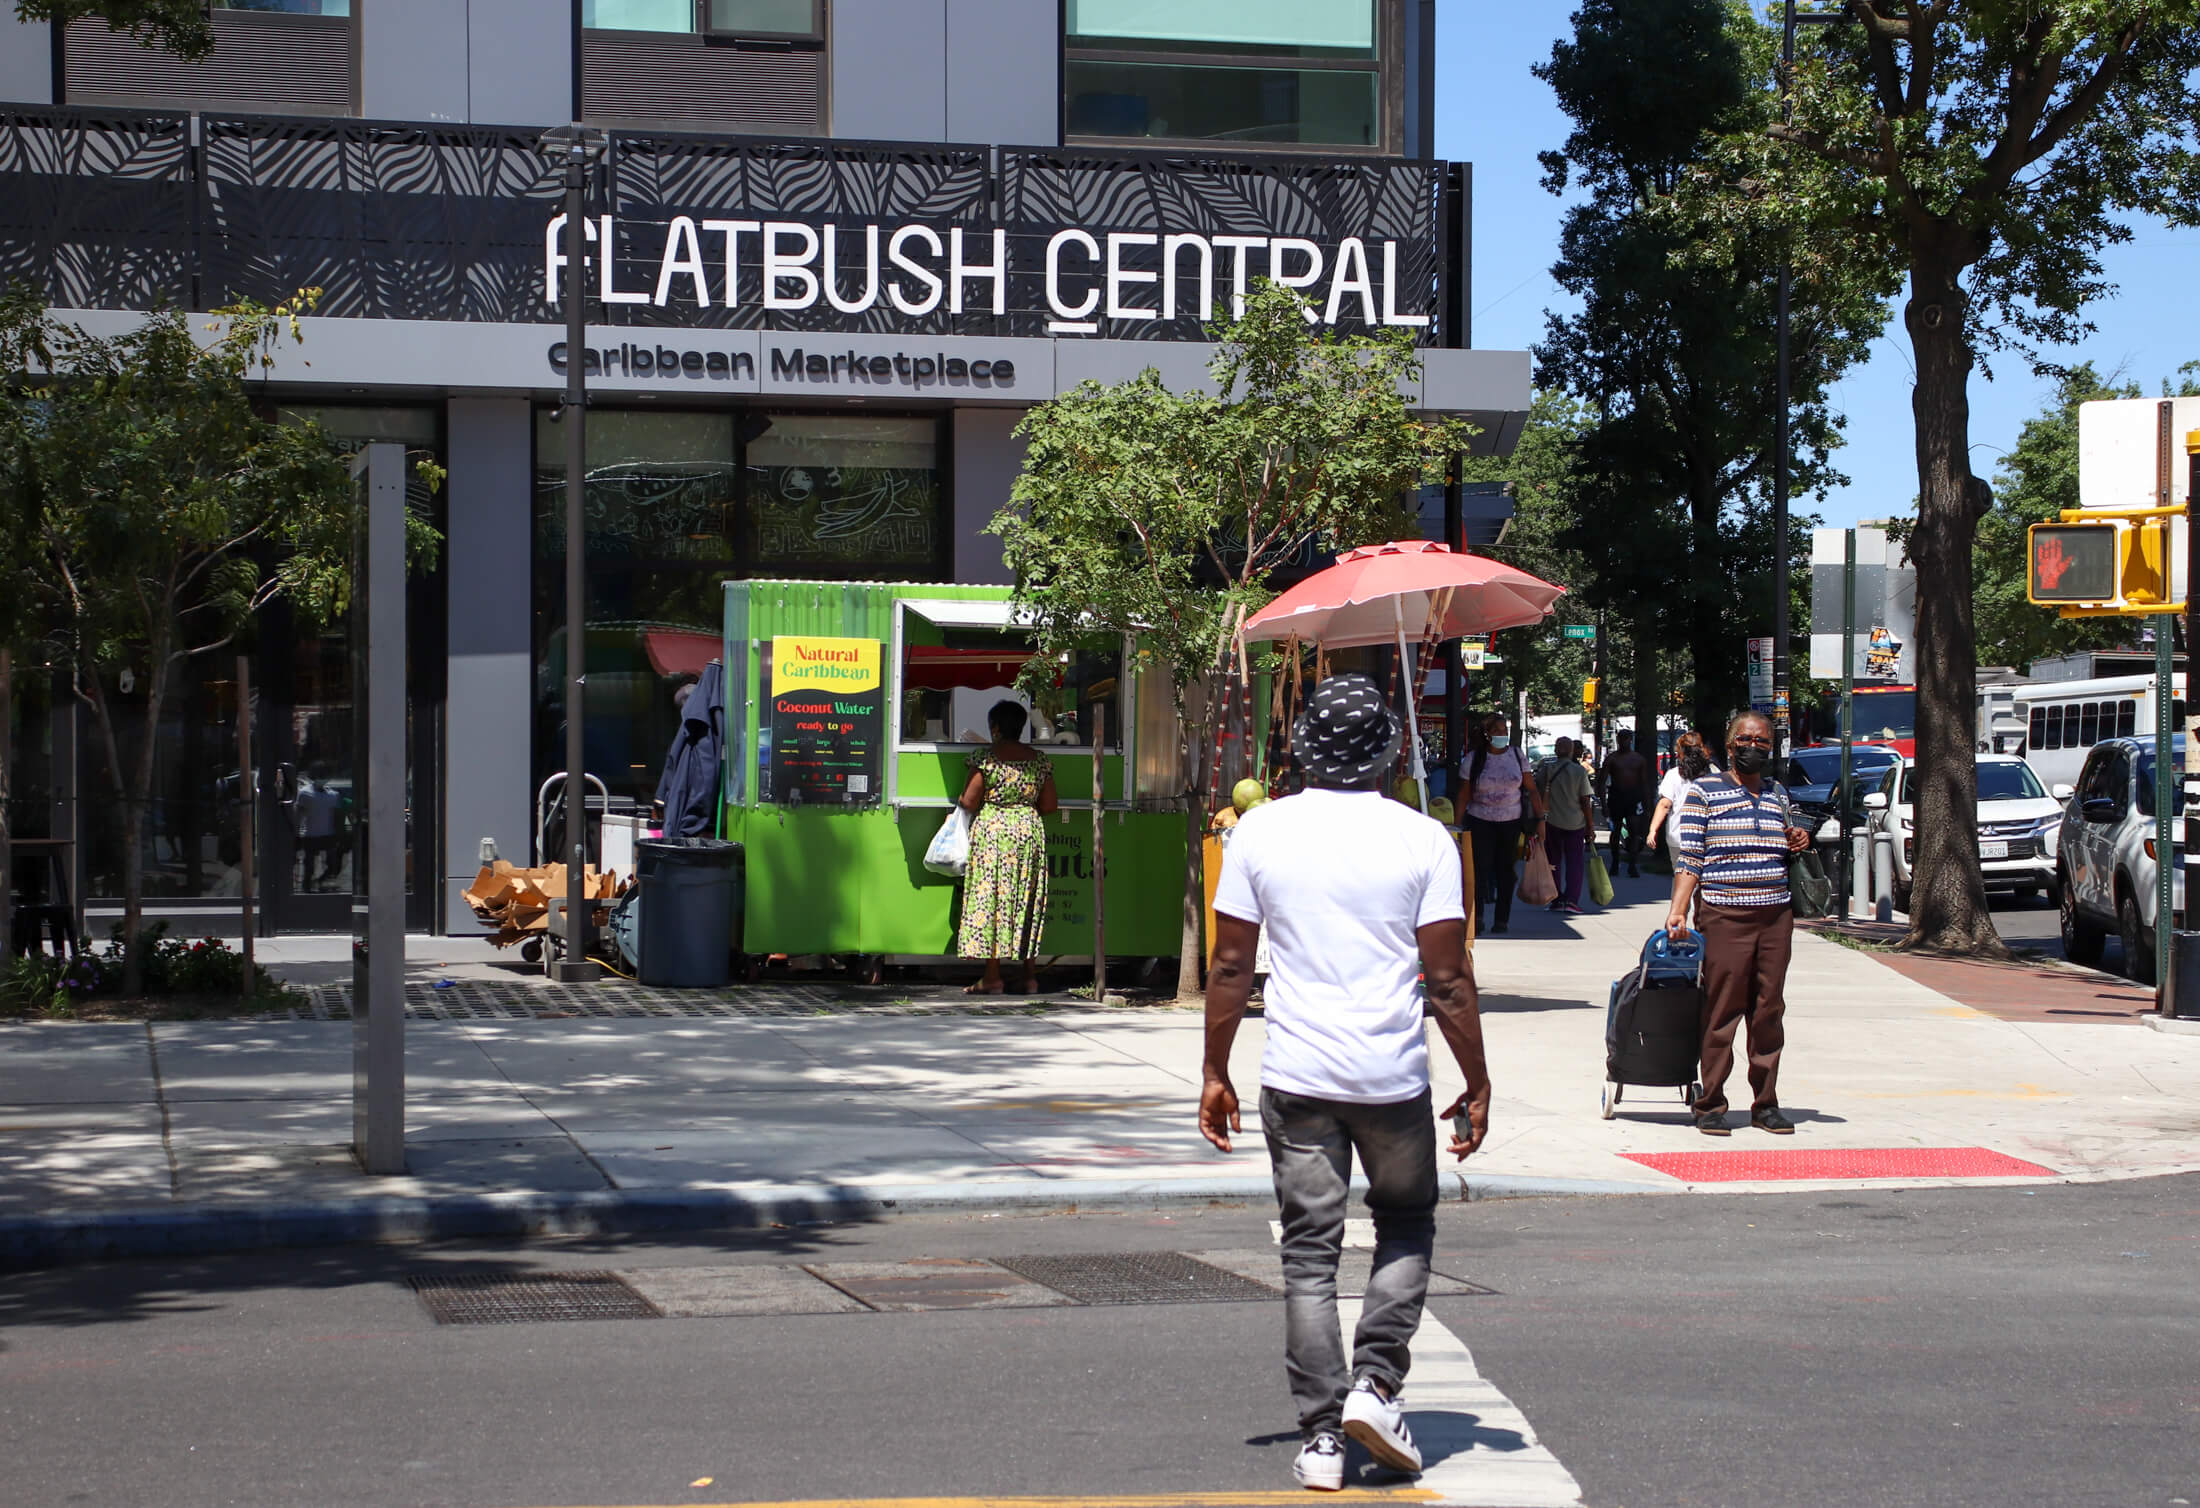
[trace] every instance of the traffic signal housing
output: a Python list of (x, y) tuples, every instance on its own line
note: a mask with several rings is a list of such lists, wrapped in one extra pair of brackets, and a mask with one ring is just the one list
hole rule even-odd
[(1582, 701), (1584, 707), (1592, 709), (1599, 705), (1601, 694), (1601, 678), (1590, 677), (1583, 682)]
[(2066, 510), (2060, 522), (2031, 525), (2028, 531), (2028, 600), (2034, 605), (2057, 608), (2066, 616), (2154, 615), (2182, 611), (2182, 604), (2171, 599), (2171, 517), (2183, 515), (2182, 508), (2093, 516)]

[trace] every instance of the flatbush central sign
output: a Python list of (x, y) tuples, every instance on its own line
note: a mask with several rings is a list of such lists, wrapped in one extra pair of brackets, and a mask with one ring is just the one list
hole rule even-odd
[[(585, 243), (616, 248), (613, 257), (588, 254), (595, 295), (605, 306), (638, 305), (666, 311), (756, 308), (796, 319), (805, 313), (868, 318), (873, 329), (918, 331), (936, 315), (1001, 314), (1037, 305), (1046, 335), (1135, 334), (1140, 324), (1189, 318), (1204, 322), (1240, 315), (1253, 280), (1261, 277), (1300, 291), (1310, 302), (1310, 317), (1327, 326), (1425, 329), (1430, 290), (1408, 285), (1413, 243), (1347, 234), (1329, 245), (1304, 236), (1060, 228), (1034, 235), (922, 223), (851, 223), (677, 215), (658, 223), (605, 214), (584, 221)], [(541, 298), (555, 306), (562, 292), (566, 219), (559, 213), (544, 230)]]

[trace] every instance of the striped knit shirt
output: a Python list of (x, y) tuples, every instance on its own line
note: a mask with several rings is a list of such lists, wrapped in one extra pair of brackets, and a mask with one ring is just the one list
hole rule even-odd
[(1776, 782), (1767, 780), (1756, 796), (1728, 776), (1712, 773), (1687, 787), (1678, 810), (1679, 870), (1699, 877), (1698, 895), (1704, 904), (1725, 908), (1749, 908), (1789, 904), (1786, 791)]

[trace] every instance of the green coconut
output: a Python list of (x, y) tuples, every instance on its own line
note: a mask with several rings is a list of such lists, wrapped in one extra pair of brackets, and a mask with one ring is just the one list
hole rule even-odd
[(1242, 814), (1266, 798), (1267, 793), (1261, 781), (1256, 778), (1248, 777), (1237, 782), (1232, 791), (1232, 805)]

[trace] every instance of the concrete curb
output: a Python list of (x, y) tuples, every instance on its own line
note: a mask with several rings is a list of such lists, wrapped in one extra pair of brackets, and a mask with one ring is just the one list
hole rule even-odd
[(2200, 1035), (2200, 1018), (2174, 1017), (2164, 1017), (2158, 1014), (2149, 1014), (2141, 1017), (2147, 1027), (2158, 1032), (2181, 1035)]
[[(0, 1218), (0, 1272), (132, 1258), (177, 1257), (301, 1247), (457, 1239), (517, 1239), (768, 1228), (909, 1214), (1157, 1208), (1225, 1203), (1268, 1205), (1275, 1195), (1267, 1175), (1185, 1180), (1022, 1179), (882, 1186), (791, 1185), (769, 1190), (619, 1190), (352, 1199), (317, 1203), (205, 1205)], [(1598, 1180), (1452, 1174), (1453, 1200), (1665, 1192), (1652, 1185)]]

